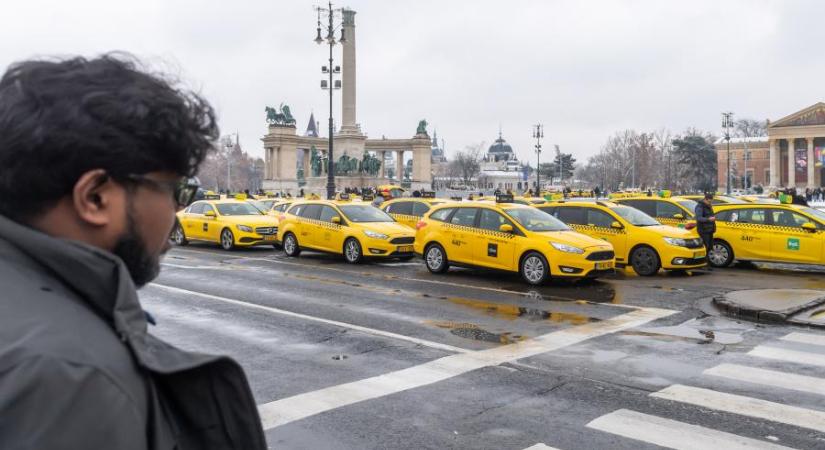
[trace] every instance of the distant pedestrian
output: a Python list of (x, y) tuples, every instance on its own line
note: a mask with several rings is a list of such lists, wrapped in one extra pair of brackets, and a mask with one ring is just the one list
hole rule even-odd
[[(716, 218), (713, 211), (712, 202), (714, 195), (711, 193), (706, 193), (701, 201), (697, 203), (694, 211), (697, 223), (697, 231), (702, 239), (706, 249), (706, 257), (709, 262), (713, 241), (713, 235), (716, 230)], [(712, 270), (709, 264), (707, 270)]]

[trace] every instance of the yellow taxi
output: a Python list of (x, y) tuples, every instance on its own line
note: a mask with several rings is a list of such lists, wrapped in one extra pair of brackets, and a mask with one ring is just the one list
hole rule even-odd
[(415, 234), (410, 228), (397, 222), (385, 212), (367, 203), (361, 202), (353, 202), (346, 200), (333, 200), (297, 201), (291, 205), (280, 219), (278, 238), (286, 255), (292, 257), (298, 256), (303, 249), (342, 254), (348, 262), (355, 264), (367, 258), (395, 258), (407, 260), (415, 256), (413, 245)]
[(233, 199), (222, 199), (217, 195), (207, 195), (205, 199), (195, 202), (185, 209), (177, 213), (177, 221), (171, 237), (174, 243), (181, 246), (186, 245), (190, 241), (202, 241), (219, 243), (224, 250), (231, 250), (237, 246), (272, 245), (276, 243), (278, 225), (276, 218), (267, 215), (251, 204), (245, 201)]
[(417, 223), (423, 216), (427, 212), (433, 207), (447, 202), (446, 200), (435, 198), (435, 192), (423, 192), (421, 197), (401, 198), (385, 201), (379, 207), (400, 223), (414, 229)]
[(451, 265), (483, 267), (519, 273), (524, 281), (532, 285), (539, 285), (552, 277), (571, 278), (596, 277), (614, 272), (615, 261), (613, 249), (610, 244), (576, 232), (555, 218), (533, 207), (512, 203), (512, 196), (500, 196), (498, 202), (470, 201), (440, 205), (433, 208), (416, 226), (415, 249), (417, 254), (423, 255), (428, 270), (433, 273), (445, 273)]
[(612, 199), (613, 203), (629, 206), (637, 209), (654, 218), (662, 224), (681, 228), (685, 228), (686, 224), (693, 220), (695, 208), (697, 204), (695, 200), (682, 196), (671, 197), (668, 191), (664, 191), (655, 196), (630, 196)]
[(716, 218), (716, 230), (709, 260), (710, 264), (716, 267), (727, 267), (735, 260), (777, 262), (825, 265), (825, 211), (800, 205), (782, 204), (751, 204), (720, 205), (713, 207)]
[(391, 199), (403, 197), (405, 190), (399, 186), (395, 185), (381, 185), (376, 188), (379, 195), (381, 195), (386, 199)]
[(586, 202), (588, 201), (572, 202), (563, 201), (537, 207), (564, 222), (580, 233), (611, 243), (615, 249), (617, 267), (625, 267), (630, 265), (637, 274), (643, 276), (652, 276), (658, 273), (659, 269), (672, 270), (682, 270), (699, 268), (706, 265), (706, 253), (702, 240), (693, 232), (662, 224), (643, 212), (633, 207), (607, 201)]

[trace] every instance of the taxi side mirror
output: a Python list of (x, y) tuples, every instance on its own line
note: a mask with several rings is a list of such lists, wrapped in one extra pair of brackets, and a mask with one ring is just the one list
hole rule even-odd
[(338, 216), (334, 216), (330, 219), (331, 223), (337, 224), (340, 224), (341, 222), (341, 218)]
[(675, 214), (674, 213), (673, 218), (676, 219), (683, 220), (685, 218), (683, 214), (679, 213)]
[(499, 231), (501, 232), (508, 233), (512, 233), (513, 231), (513, 226), (509, 224), (502, 224), (501, 226), (500, 224)]
[(812, 232), (815, 232), (817, 229), (816, 225), (810, 222), (809, 222), (802, 224), (802, 226), (801, 226), (804, 230)]
[(216, 217), (216, 213), (214, 211), (210, 210), (211, 211), (206, 211), (204, 214), (204, 216), (210, 218), (214, 218)]
[(613, 221), (610, 227), (614, 229), (622, 229), (623, 227), (620, 222), (617, 221)]

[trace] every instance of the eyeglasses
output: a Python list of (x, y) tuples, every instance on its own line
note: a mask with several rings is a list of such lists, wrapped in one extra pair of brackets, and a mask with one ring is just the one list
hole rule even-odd
[(169, 181), (160, 181), (149, 178), (143, 175), (133, 174), (129, 174), (124, 178), (135, 183), (151, 186), (153, 189), (171, 194), (178, 208), (184, 208), (191, 204), (195, 197), (200, 187), (200, 183), (197, 177), (183, 177), (177, 180)]

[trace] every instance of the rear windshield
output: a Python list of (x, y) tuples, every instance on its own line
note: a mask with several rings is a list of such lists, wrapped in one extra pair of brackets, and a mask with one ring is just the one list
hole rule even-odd
[(220, 215), (228, 216), (251, 215), (262, 215), (263, 213), (253, 205), (248, 203), (224, 203), (218, 204), (216, 206)]
[(395, 220), (387, 213), (377, 208), (370, 205), (343, 205), (339, 207), (348, 220), (355, 223), (376, 222), (394, 222)]

